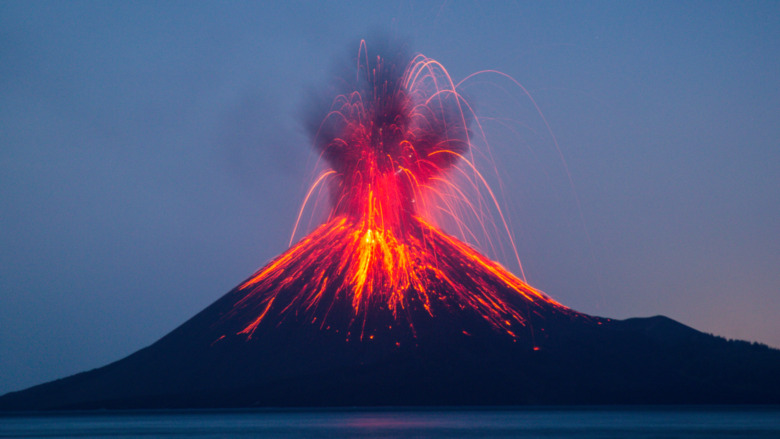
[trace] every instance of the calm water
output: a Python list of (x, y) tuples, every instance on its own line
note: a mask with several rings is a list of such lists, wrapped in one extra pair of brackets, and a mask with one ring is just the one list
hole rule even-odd
[(597, 409), (557, 409), (402, 411), (193, 411), (171, 412), (80, 413), (39, 416), (0, 416), (0, 437), (69, 438), (171, 438), (186, 437), (209, 438), (417, 438), (726, 438), (780, 438), (780, 408), (674, 408), (628, 409), (601, 408)]

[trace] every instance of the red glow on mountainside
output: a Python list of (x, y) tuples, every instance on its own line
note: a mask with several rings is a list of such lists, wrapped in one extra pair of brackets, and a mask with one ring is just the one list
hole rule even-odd
[[(448, 169), (471, 173), (470, 183), (484, 185), (506, 228), (506, 224), (494, 195), (469, 158), (471, 110), (442, 65), (421, 55), (405, 60), (370, 55), (364, 42), (360, 43), (356, 75), (339, 83), (340, 91), (312, 129), (314, 144), (330, 167), (318, 177), (304, 199), (304, 207), (318, 185), (329, 184), (332, 206), (328, 220), (237, 288), (244, 295), (233, 311), (245, 310), (256, 315), (239, 333), (250, 339), (270, 314), (283, 317), (288, 312), (328, 329), (329, 317), (337, 303), (351, 303), (350, 332), (373, 339), (373, 334), (365, 334), (366, 322), (371, 311), (391, 313), (394, 322), (414, 328), (410, 310), (417, 307), (431, 317), (447, 310), (472, 309), (493, 326), (514, 337), (513, 327), (526, 324), (522, 313), (549, 306), (563, 312), (568, 310), (461, 241), (433, 226), (434, 213), (450, 215), (464, 234), (470, 234), (468, 226), (458, 218), (459, 205), (478, 213), (483, 200), (473, 203), (447, 175)], [(521, 312), (516, 304), (519, 296), (527, 307)], [(466, 171), (453, 165), (464, 162)]]

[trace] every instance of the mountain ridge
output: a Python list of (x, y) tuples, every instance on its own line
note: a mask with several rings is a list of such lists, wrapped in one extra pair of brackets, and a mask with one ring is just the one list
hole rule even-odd
[[(484, 346), (479, 339), (451, 352), (452, 344), (433, 351), (425, 348), (426, 356), (414, 349), (345, 366), (301, 372), (300, 368), (268, 380), (220, 386), (192, 386), (191, 377), (177, 383), (147, 374), (166, 363), (155, 351), (167, 347), (165, 341), (175, 330), (155, 343), (111, 364), (0, 397), (0, 411), (34, 410), (190, 408), (395, 406), (488, 406), (553, 404), (780, 404), (778, 374), (780, 370), (780, 351), (767, 346), (728, 340), (690, 329), (699, 340), (675, 345), (654, 340), (659, 316), (621, 320), (594, 318), (603, 324), (591, 327), (589, 336), (575, 335), (580, 329), (571, 328), (555, 339), (555, 345), (580, 345), (563, 356), (557, 348), (511, 352)], [(204, 378), (220, 375), (213, 364), (201, 370)], [(593, 346), (606, 339), (612, 343), (611, 349), (593, 350)], [(591, 339), (590, 348), (583, 348), (582, 339)], [(514, 361), (515, 367), (501, 366), (502, 361)], [(622, 349), (631, 344), (640, 345), (639, 349)], [(673, 358), (687, 351), (687, 357)], [(231, 372), (241, 374), (242, 367)], [(643, 339), (641, 333), (651, 334)]]

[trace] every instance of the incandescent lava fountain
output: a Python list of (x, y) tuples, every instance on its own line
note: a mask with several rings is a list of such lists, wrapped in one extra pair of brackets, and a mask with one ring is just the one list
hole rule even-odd
[(460, 161), (479, 175), (469, 159), (470, 139), (469, 125), (475, 117), (441, 63), (421, 55), (388, 57), (370, 52), (362, 41), (351, 74), (335, 82), (333, 93), (309, 120), (310, 135), (322, 161), (328, 165), (313, 185), (306, 201), (318, 185), (328, 185), (331, 207), (328, 220), (234, 290), (235, 305), (223, 318), (244, 320), (233, 334), (226, 332), (223, 337), (243, 336), (250, 340), (262, 326), (273, 327), (290, 318), (344, 336), (348, 341), (381, 338), (396, 342), (405, 333), (415, 336), (417, 325), (455, 314), (475, 315), (495, 330), (517, 338), (517, 329), (526, 326), (528, 313), (541, 311), (568, 314), (573, 313), (463, 242), (435, 227), (432, 212), (447, 212), (454, 216), (453, 198), (473, 209), (477, 208), (448, 176)]

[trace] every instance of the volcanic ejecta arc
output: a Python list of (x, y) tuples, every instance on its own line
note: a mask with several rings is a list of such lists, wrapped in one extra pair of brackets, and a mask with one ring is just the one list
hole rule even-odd
[[(260, 325), (277, 323), (291, 313), (325, 330), (342, 330), (346, 339), (371, 337), (381, 329), (370, 320), (378, 313), (390, 313), (397, 325), (404, 325), (414, 332), (413, 307), (422, 308), (431, 319), (450, 308), (472, 309), (498, 330), (515, 337), (514, 328), (525, 325), (524, 314), (542, 306), (563, 313), (574, 313), (469, 246), (432, 224), (432, 212), (446, 212), (458, 225), (465, 237), (470, 233), (469, 225), (458, 220), (456, 203), (475, 212), (481, 208), (448, 176), (449, 172), (470, 173), (465, 182), (486, 187), (491, 201), (499, 206), (486, 182), (470, 159), (470, 125), (475, 117), (468, 102), (461, 95), (442, 64), (423, 55), (407, 56), (402, 51), (388, 58), (371, 52), (361, 41), (354, 74), (337, 82), (335, 96), (314, 115), (309, 125), (314, 145), (329, 168), (322, 172), (307, 195), (306, 203), (317, 185), (328, 185), (332, 205), (327, 221), (238, 287), (238, 293), (244, 295), (224, 318), (250, 313), (254, 316), (237, 334), (251, 339)], [(346, 327), (337, 327), (328, 319), (335, 305), (348, 301), (353, 311)], [(519, 297), (525, 304), (522, 310), (514, 304)], [(293, 283), (301, 284), (291, 292)]]

